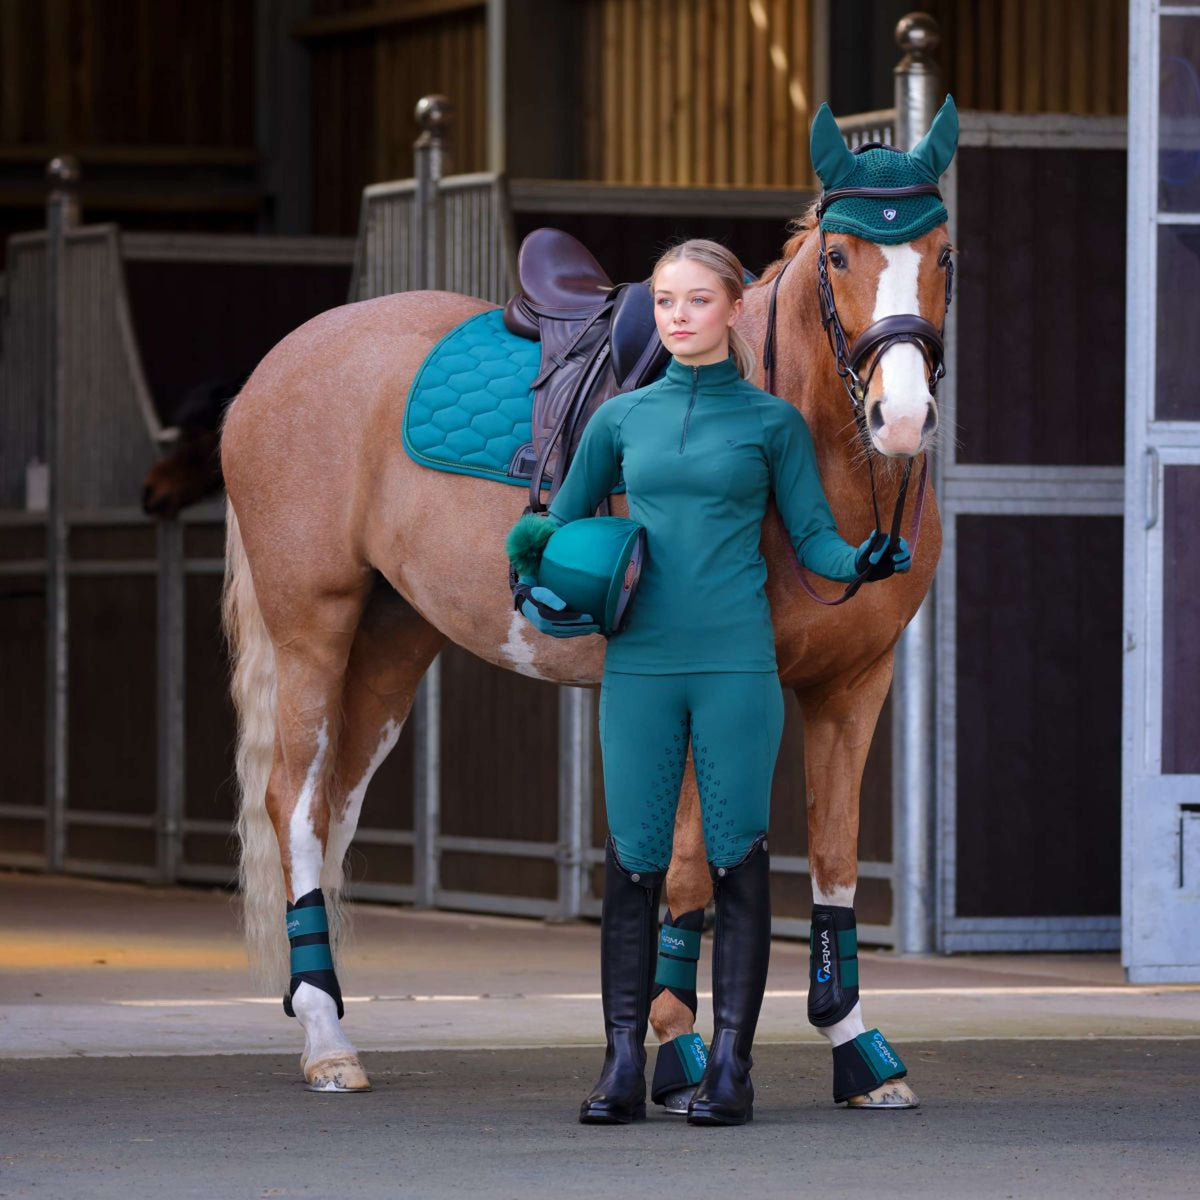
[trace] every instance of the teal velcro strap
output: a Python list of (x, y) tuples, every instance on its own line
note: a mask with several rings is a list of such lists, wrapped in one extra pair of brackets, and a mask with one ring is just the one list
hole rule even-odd
[(868, 1066), (878, 1083), (892, 1079), (905, 1077), (907, 1069), (898, 1055), (878, 1029), (873, 1029), (857, 1036), (854, 1040), (853, 1044)]
[(856, 957), (858, 948), (856, 927), (850, 929), (837, 931), (838, 955), (842, 960)]
[(308, 972), (333, 969), (333, 962), (330, 948), (328, 943), (313, 944), (293, 947), (291, 951), (291, 961), (290, 968), (293, 975)]
[(663, 924), (660, 931), (659, 949), (661, 954), (667, 954), (679, 959), (698, 960), (700, 955), (701, 931), (687, 930)]
[(857, 958), (839, 959), (839, 981), (842, 987), (857, 987), (859, 983), (859, 966)]
[(326, 911), (323, 905), (317, 905), (292, 910), (286, 914), (286, 928), (289, 939), (298, 936), (328, 932), (328, 923)]
[(686, 991), (694, 991), (696, 987), (697, 967), (695, 961), (683, 961), (660, 955), (657, 962), (655, 982), (667, 988), (676, 988)]
[(703, 1075), (708, 1059), (706, 1047), (702, 1037), (694, 1033), (689, 1035), (682, 1035), (674, 1039), (671, 1044), (677, 1053), (683, 1068), (684, 1074), (689, 1084), (697, 1084)]

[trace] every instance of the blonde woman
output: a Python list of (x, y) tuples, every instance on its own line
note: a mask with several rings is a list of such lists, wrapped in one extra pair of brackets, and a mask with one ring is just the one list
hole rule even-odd
[[(671, 249), (658, 260), (650, 281), (659, 336), (673, 356), (661, 380), (603, 403), (587, 426), (570, 469), (550, 509), (547, 536), (562, 524), (590, 517), (623, 477), (631, 516), (646, 529), (646, 561), (626, 625), (608, 644), (600, 702), (600, 724), (609, 829), (602, 924), (602, 993), (608, 1046), (600, 1079), (580, 1109), (583, 1123), (624, 1123), (645, 1116), (644, 1041), (656, 969), (655, 938), (660, 891), (670, 858), (676, 805), (689, 743), (693, 751), (716, 908), (713, 960), (714, 1038), (707, 1052), (699, 1039), (678, 1050), (696, 1090), (687, 1111), (693, 1124), (741, 1124), (752, 1118), (751, 1046), (765, 988), (770, 939), (767, 832), (771, 785), (783, 724), (783, 708), (759, 539), (768, 497), (773, 494), (802, 565), (831, 580), (850, 581), (869, 568), (869, 579), (909, 569), (908, 547), (875, 535), (856, 548), (840, 538), (821, 484), (810, 433), (799, 410), (748, 382), (755, 356), (736, 328), (743, 309), (743, 268), (731, 251), (711, 241), (690, 240)], [(694, 965), (699, 943), (698, 913), (677, 921), (667, 914), (657, 981), (695, 1000)], [(557, 623), (545, 615), (565, 603), (539, 587), (540, 608), (526, 602), (523, 612), (542, 631), (564, 637), (598, 631), (587, 614)]]

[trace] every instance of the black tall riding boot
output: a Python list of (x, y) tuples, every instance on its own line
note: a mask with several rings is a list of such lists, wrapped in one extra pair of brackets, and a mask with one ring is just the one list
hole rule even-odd
[(713, 958), (714, 1034), (707, 1066), (687, 1112), (689, 1123), (709, 1125), (740, 1125), (753, 1118), (753, 1090), (750, 1074), (752, 1064), (751, 1049), (765, 989), (770, 949), (769, 861), (765, 836), (758, 839), (738, 865), (712, 869), (716, 910)]
[(645, 1118), (645, 1041), (655, 967), (659, 899), (665, 872), (630, 872), (619, 862), (611, 837), (606, 846), (605, 875), (601, 935), (601, 986), (607, 1045), (604, 1065), (599, 1080), (580, 1108), (581, 1123), (619, 1124)]

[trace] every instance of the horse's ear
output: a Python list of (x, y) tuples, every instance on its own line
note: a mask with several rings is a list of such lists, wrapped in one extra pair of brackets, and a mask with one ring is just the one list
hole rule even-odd
[(852, 152), (848, 149), (828, 104), (823, 102), (815, 115), (810, 133), (810, 155), (814, 170), (826, 191), (835, 189), (855, 168), (855, 158)]
[(956, 151), (959, 133), (959, 122), (956, 106), (951, 95), (947, 95), (946, 99), (936, 115), (927, 134), (909, 153), (910, 157), (935, 183), (949, 166)]

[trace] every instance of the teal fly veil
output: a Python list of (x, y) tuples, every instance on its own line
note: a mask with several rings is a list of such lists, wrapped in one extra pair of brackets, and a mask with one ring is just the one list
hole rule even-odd
[(557, 529), (545, 544), (537, 574), (538, 584), (549, 589), (566, 601), (568, 608), (591, 615), (605, 635), (618, 632), (623, 625), (639, 581), (645, 550), (645, 533), (643, 525), (625, 518), (608, 516), (587, 518), (570, 522)]
[[(909, 153), (883, 147), (866, 149), (856, 155), (847, 148), (828, 104), (822, 104), (813, 121), (810, 144), (813, 166), (826, 194), (842, 189), (881, 188), (893, 189), (936, 183), (952, 161), (958, 142), (958, 117), (953, 98), (947, 97), (926, 135)], [(913, 240), (948, 220), (946, 208), (939, 196), (928, 194), (905, 197), (846, 197), (830, 202), (820, 220), (823, 231), (847, 233), (879, 244), (900, 244)]]

